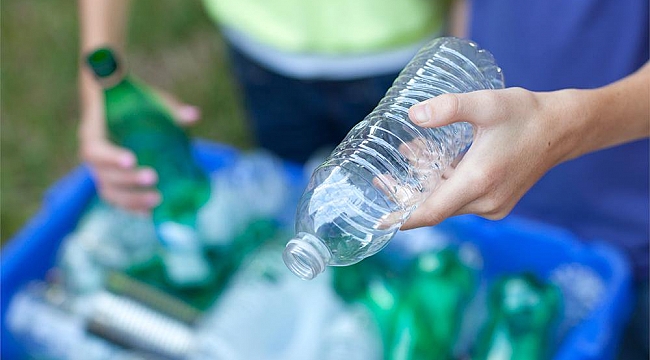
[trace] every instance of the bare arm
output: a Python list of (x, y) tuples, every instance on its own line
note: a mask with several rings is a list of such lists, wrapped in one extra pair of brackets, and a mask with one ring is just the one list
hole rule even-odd
[(80, 91), (82, 122), (80, 132), (92, 136), (104, 136), (103, 109), (103, 100), (100, 88), (95, 82), (89, 70), (83, 63), (85, 54), (94, 49), (101, 46), (109, 46), (123, 53), (125, 42), (126, 25), (130, 0), (79, 0), (78, 7), (80, 22), (80, 46), (81, 52), (79, 70)]
[(461, 38), (464, 38), (468, 36), (468, 32), (469, 14), (468, 10), (469, 2), (466, 0), (454, 0), (451, 7), (449, 19), (449, 29), (450, 35)]
[(500, 219), (507, 215), (524, 194), (549, 170), (560, 163), (594, 151), (650, 136), (650, 62), (636, 72), (615, 83), (593, 90), (578, 90), (572, 89), (549, 92), (533, 92), (520, 88), (476, 91), (471, 93), (442, 95), (413, 106), (408, 114), (413, 121), (424, 127), (436, 127), (459, 121), (468, 121), (475, 129), (474, 143), (453, 172), (429, 198), (417, 209), (406, 223), (403, 229), (436, 224), (450, 216), (472, 213), (491, 219)]
[(571, 153), (569, 157), (575, 157), (590, 152), (650, 136), (650, 62), (633, 74), (619, 81), (595, 90), (574, 90), (578, 107), (585, 110), (579, 112), (582, 126), (584, 139), (576, 139), (577, 145), (575, 151)]
[[(120, 147), (108, 140), (105, 124), (105, 111), (102, 91), (96, 83), (90, 70), (84, 63), (84, 59), (88, 52), (99, 47), (111, 47), (124, 55), (127, 22), (130, 0), (78, 0), (80, 23), (81, 54), (79, 68), (79, 84), (81, 104), (81, 123), (79, 127), (80, 150), (81, 156), (90, 166), (101, 197), (112, 204), (128, 209), (143, 212), (147, 212), (161, 201), (160, 193), (154, 188), (158, 180), (156, 172), (152, 168), (138, 167), (135, 155), (128, 149)], [(166, 100), (177, 120), (183, 124), (191, 124), (199, 119), (201, 113), (198, 108), (181, 103), (168, 94), (159, 93)]]

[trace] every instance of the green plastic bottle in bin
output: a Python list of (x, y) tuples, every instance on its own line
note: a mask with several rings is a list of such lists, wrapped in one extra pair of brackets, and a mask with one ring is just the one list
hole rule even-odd
[(455, 249), (449, 248), (424, 252), (415, 259), (408, 276), (410, 282), (404, 293), (398, 308), (394, 326), (394, 337), (390, 345), (390, 359), (412, 360), (419, 359), (453, 359), (453, 352), (457, 339), (464, 310), (476, 287), (476, 282), (474, 270), (466, 265), (459, 257)]
[(196, 231), (196, 220), (198, 211), (210, 197), (210, 184), (206, 175), (192, 159), (189, 137), (175, 122), (170, 112), (159, 97), (150, 89), (130, 76), (122, 66), (114, 52), (104, 47), (94, 51), (88, 55), (86, 60), (104, 91), (106, 111), (106, 123), (109, 136), (112, 141), (133, 151), (140, 166), (151, 166), (158, 174), (158, 189), (162, 195), (162, 202), (153, 211), (153, 219), (156, 226), (156, 230), (165, 250), (163, 255), (167, 277), (176, 285), (182, 286), (202, 284), (210, 279), (211, 272)]
[(476, 289), (476, 280), (475, 271), (460, 258), (455, 248), (447, 247), (440, 249), (430, 250), (419, 254), (405, 270), (394, 273), (388, 264), (380, 262), (375, 258), (369, 258), (350, 266), (333, 268), (333, 286), (337, 293), (344, 301), (360, 303), (369, 309), (379, 327), (383, 343), (384, 360), (452, 359), (465, 307)]
[(368, 309), (379, 331), (383, 345), (384, 359), (389, 360), (388, 354), (390, 350), (387, 346), (393, 338), (396, 310), (400, 300), (402, 289), (400, 279), (394, 276), (386, 264), (381, 262), (376, 258), (368, 258), (358, 263), (345, 267), (333, 267), (332, 287), (343, 301), (349, 304), (358, 304)]
[(555, 285), (543, 282), (531, 273), (525, 273), (520, 275), (507, 276), (497, 281), (491, 288), (488, 301), (489, 315), (486, 325), (479, 334), (478, 342), (471, 360), (503, 359), (516, 360), (533, 360), (552, 359), (552, 340), (553, 330), (558, 318), (561, 306), (561, 292)]

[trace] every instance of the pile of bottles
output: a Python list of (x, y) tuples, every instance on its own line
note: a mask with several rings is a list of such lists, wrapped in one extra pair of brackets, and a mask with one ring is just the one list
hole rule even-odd
[[(78, 229), (68, 236), (61, 249), (58, 263), (45, 282), (32, 282), (12, 299), (6, 320), (9, 328), (34, 357), (51, 359), (285, 359), (318, 360), (333, 359), (550, 359), (558, 343), (558, 327), (562, 320), (563, 297), (559, 287), (530, 273), (511, 274), (489, 279), (483, 277), (481, 256), (471, 243), (457, 241), (431, 228), (398, 233), (385, 251), (351, 266), (333, 268), (312, 281), (301, 280), (288, 271), (281, 260), (287, 228), (276, 233), (256, 230), (255, 236), (234, 235), (233, 241), (257, 241), (220, 282), (193, 287), (179, 286), (165, 280), (163, 266), (149, 264), (155, 256), (156, 237), (141, 237), (140, 241), (151, 249), (149, 255), (132, 252), (128, 258), (130, 243), (122, 241), (115, 233), (89, 232), (90, 220), (100, 214), (113, 214), (106, 219), (115, 219), (124, 215), (121, 211), (99, 203), (86, 216)], [(133, 216), (130, 221), (144, 229), (152, 224)]]
[[(228, 351), (232, 338), (218, 346), (213, 344), (212, 335), (219, 337), (216, 328), (204, 329), (209, 324), (224, 324), (209, 319), (229, 313), (250, 314), (251, 309), (241, 307), (256, 302), (261, 293), (270, 301), (273, 293), (265, 291), (279, 285), (278, 265), (283, 270), (280, 242), (286, 239), (284, 213), (290, 207), (292, 188), (283, 164), (275, 157), (263, 151), (255, 151), (239, 155), (235, 161), (210, 175), (211, 196), (196, 213), (195, 238), (200, 241), (193, 246), (206, 262), (208, 271), (189, 262), (178, 263), (183, 272), (175, 270), (170, 277), (166, 260), (175, 249), (160, 241), (157, 223), (151, 216), (135, 214), (112, 206), (98, 199), (93, 201), (73, 232), (64, 238), (57, 255), (56, 265), (48, 274), (46, 282), (32, 283), (16, 295), (8, 312), (7, 323), (18, 338), (24, 339), (30, 352), (37, 357), (60, 359), (96, 359), (133, 358), (190, 359), (239, 358), (230, 356), (214, 357), (221, 351)], [(292, 297), (281, 289), (276, 290), (279, 305), (288, 305), (287, 298), (299, 298), (304, 289), (319, 288), (318, 283), (306, 284), (289, 273), (282, 271), (292, 282)], [(246, 339), (244, 329), (253, 328), (256, 323), (248, 323), (238, 335), (229, 327), (221, 333)], [(255, 290), (233, 295), (240, 287), (236, 284)], [(232, 299), (231, 305), (243, 311), (222, 305)], [(231, 317), (232, 325), (239, 323), (241, 319)], [(261, 250), (277, 243), (275, 250)], [(260, 260), (248, 260), (259, 252)], [(260, 284), (254, 285), (252, 279), (258, 279)], [(275, 269), (262, 267), (274, 265)]]
[(564, 332), (589, 313), (603, 289), (599, 278), (577, 263), (560, 266), (545, 280), (526, 272), (494, 278), (484, 277), (481, 253), (470, 242), (455, 238), (437, 227), (398, 232), (384, 250), (353, 265), (331, 268), (309, 282), (296, 277), (282, 264), (284, 244), (291, 231), (285, 212), (294, 208), (298, 189), (290, 184), (281, 161), (265, 152), (242, 153), (234, 162), (211, 174), (211, 196), (198, 211), (196, 226), (202, 256), (208, 259), (208, 277), (191, 285), (168, 276), (162, 257), (169, 248), (159, 241), (152, 217), (130, 213), (96, 200), (60, 246), (56, 264), (44, 282), (31, 283), (13, 298), (6, 317), (8, 327), (34, 357), (53, 359), (183, 359), (187, 360), (232, 359), (334, 360), (339, 359), (550, 359)]

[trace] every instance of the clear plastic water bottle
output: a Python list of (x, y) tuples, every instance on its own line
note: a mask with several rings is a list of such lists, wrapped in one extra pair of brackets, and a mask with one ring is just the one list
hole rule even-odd
[(103, 284), (106, 270), (124, 270), (130, 267), (142, 265), (155, 256), (158, 242), (153, 222), (149, 216), (132, 213), (107, 204), (101, 201), (96, 201), (86, 212), (73, 232), (66, 236), (57, 255), (57, 267), (62, 270), (67, 291), (78, 293), (97, 291)]
[(201, 333), (209, 334), (214, 344), (213, 353), (213, 359), (245, 360), (250, 359), (283, 360), (316, 359), (323, 330), (331, 320), (333, 315), (340, 312), (341, 302), (329, 285), (329, 278), (325, 276), (309, 283), (300, 280), (288, 273), (279, 261), (282, 253), (282, 245), (277, 243), (269, 243), (250, 256), (230, 282), (228, 288), (221, 296), (213, 309), (207, 312), (204, 319), (198, 326)]
[(552, 271), (549, 276), (549, 281), (560, 289), (562, 297), (562, 312), (559, 322), (557, 332), (558, 341), (562, 339), (573, 327), (579, 324), (592, 313), (601, 302), (606, 288), (603, 278), (593, 268), (577, 262), (561, 264)]
[(212, 195), (208, 202), (200, 210), (197, 217), (197, 228), (206, 247), (228, 247), (236, 237), (242, 233), (251, 222), (257, 219), (271, 219), (277, 217), (286, 205), (289, 194), (289, 186), (286, 176), (286, 172), (280, 159), (263, 149), (243, 154), (232, 166), (214, 172), (211, 179)]
[(68, 295), (60, 288), (49, 286), (45, 283), (35, 282), (22, 289), (11, 299), (6, 315), (6, 324), (9, 331), (21, 344), (31, 357), (39, 359), (82, 360), (145, 360), (151, 357), (121, 347), (107, 340), (92, 334), (87, 330), (87, 319), (81, 314), (74, 311), (71, 307), (71, 301)]
[(437, 186), (445, 169), (470, 147), (473, 137), (473, 127), (467, 123), (458, 123), (433, 129), (419, 127), (408, 120), (408, 109), (414, 104), (444, 93), (460, 93), (483, 89), (503, 88), (503, 77), (491, 54), (470, 41), (456, 38), (439, 38), (422, 48), (400, 74), (379, 104), (365, 119), (355, 126), (324, 163), (315, 170), (298, 206), (295, 229), (297, 235), (287, 243), (283, 258), (290, 270), (303, 279), (312, 279), (325, 269), (326, 265), (340, 266), (353, 264), (381, 250), (418, 205), (422, 203)]
[(354, 303), (343, 307), (340, 313), (334, 315), (330, 318), (322, 332), (317, 360), (379, 360), (384, 358), (382, 346), (381, 332), (378, 325), (369, 309), (360, 303)]

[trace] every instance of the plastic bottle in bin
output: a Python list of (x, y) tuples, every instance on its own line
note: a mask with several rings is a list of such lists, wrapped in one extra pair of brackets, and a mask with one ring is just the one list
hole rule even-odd
[(491, 288), (488, 302), (489, 316), (486, 324), (479, 334), (477, 344), (471, 360), (494, 359), (523, 360), (534, 360), (551, 359), (553, 346), (552, 342), (554, 338), (553, 333), (560, 313), (562, 300), (559, 288), (550, 283), (545, 283), (532, 274), (526, 273), (520, 275), (508, 276), (497, 281)]
[(71, 307), (69, 296), (60, 288), (49, 286), (45, 283), (34, 282), (22, 289), (13, 296), (7, 310), (5, 321), (7, 328), (30, 356), (37, 359), (84, 360), (144, 360), (150, 358), (145, 355), (140, 355), (133, 351), (127, 350), (89, 332), (86, 318), (80, 313), (75, 312)]
[(452, 359), (465, 307), (474, 292), (476, 285), (474, 270), (462, 262), (454, 248), (448, 247), (440, 250), (427, 251), (416, 258), (406, 278), (409, 282), (397, 309), (394, 324), (393, 337), (388, 345), (391, 359)]
[(408, 109), (416, 103), (444, 93), (456, 93), (503, 87), (503, 76), (490, 53), (481, 49), (473, 42), (456, 38), (439, 38), (422, 48), (402, 71), (377, 107), (362, 121), (356, 125), (326, 160), (315, 170), (298, 206), (295, 229), (296, 236), (288, 242), (283, 256), (286, 264), (296, 275), (304, 279), (313, 279), (329, 265), (340, 266), (353, 264), (381, 250), (418, 205), (422, 203), (438, 185), (444, 171), (468, 149), (473, 139), (473, 130), (470, 124), (461, 122), (433, 129), (419, 127), (408, 120)]
[(188, 324), (175, 316), (150, 307), (138, 299), (103, 290), (81, 296), (77, 296), (66, 291), (58, 285), (41, 282), (33, 282), (18, 292), (12, 299), (8, 306), (6, 320), (7, 328), (33, 358), (40, 359), (73, 360), (185, 360), (241, 359), (225, 352), (227, 348), (207, 329)]
[(467, 263), (453, 246), (426, 250), (411, 260), (408, 266), (382, 261), (377, 257), (365, 260), (352, 266), (335, 268), (333, 272), (333, 287), (341, 298), (348, 303), (363, 306), (371, 313), (382, 337), (384, 358), (394, 360), (405, 359), (450, 359), (456, 343), (465, 306), (476, 289), (476, 278), (475, 269)]
[(402, 294), (403, 281), (395, 275), (386, 263), (379, 261), (376, 257), (347, 267), (336, 267), (332, 273), (332, 287), (343, 301), (351, 305), (359, 304), (370, 311), (381, 333), (384, 343), (388, 343), (392, 336), (395, 313)]
[(269, 360), (316, 359), (320, 342), (323, 341), (324, 330), (331, 322), (333, 315), (338, 314), (340, 303), (329, 285), (327, 277), (323, 277), (313, 282), (303, 282), (287, 272), (281, 262), (282, 244), (269, 242), (250, 255), (231, 280), (228, 287), (205, 317), (200, 326), (219, 344), (215, 348), (221, 356), (213, 359), (262, 359)]
[(164, 255), (167, 275), (172, 282), (178, 285), (189, 285), (203, 282), (210, 277), (210, 270), (201, 248), (201, 243), (196, 231), (196, 216), (198, 209), (210, 198), (210, 185), (206, 175), (193, 160), (190, 150), (190, 142), (185, 132), (175, 122), (171, 114), (159, 97), (153, 91), (129, 76), (116, 56), (110, 49), (102, 48), (90, 53), (86, 60), (104, 90), (107, 129), (111, 140), (123, 147), (131, 149), (135, 154), (139, 165), (152, 167), (158, 174), (158, 188), (162, 195), (162, 203), (153, 210), (153, 217), (158, 235), (166, 250)]

